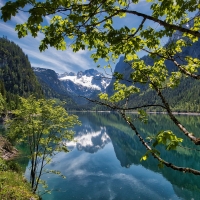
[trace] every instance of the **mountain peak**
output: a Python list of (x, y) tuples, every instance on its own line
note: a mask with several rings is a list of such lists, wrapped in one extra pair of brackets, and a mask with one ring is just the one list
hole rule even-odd
[(83, 75), (90, 76), (96, 76), (101, 74), (103, 74), (94, 69), (87, 69), (89, 70), (85, 70), (83, 73)]
[(56, 74), (56, 72), (55, 71), (41, 68), (34, 68), (34, 71), (37, 76), (40, 77), (40, 80), (51, 86), (52, 89), (60, 94), (67, 94), (71, 96), (74, 100), (75, 101), (79, 103), (82, 103), (79, 97), (78, 99), (77, 96), (93, 97), (97, 95), (97, 94), (101, 92), (105, 92), (106, 87), (110, 84), (110, 79), (108, 79), (104, 78), (104, 74), (101, 73), (94, 69), (90, 69), (83, 71), (81, 71), (76, 74), (72, 72), (68, 73), (69, 72), (66, 72), (62, 74)]
[[(103, 92), (104, 92), (107, 86), (109, 85), (110, 81), (109, 79), (103, 78), (104, 76), (104, 74), (97, 71), (98, 70), (93, 69), (89, 69), (84, 71), (80, 71), (75, 75), (76, 74), (69, 72), (71, 73), (66, 74), (66, 76), (61, 75), (59, 76), (59, 80), (62, 81), (69, 89), (69, 85), (73, 86), (74, 89), (70, 91), (73, 92), (79, 87), (79, 89), (83, 91), (85, 90), (88, 92), (90, 89), (90, 92), (97, 90)], [(76, 88), (75, 86), (76, 84)]]

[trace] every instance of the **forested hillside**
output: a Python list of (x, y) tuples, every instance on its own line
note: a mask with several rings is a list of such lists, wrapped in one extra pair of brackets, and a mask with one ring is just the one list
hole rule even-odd
[(8, 104), (8, 107), (13, 108), (17, 107), (18, 101), (18, 96), (28, 97), (30, 94), (34, 94), (37, 97), (42, 97), (43, 95), (42, 89), (32, 69), (27, 55), (25, 55), (21, 48), (13, 42), (8, 40), (7, 38), (3, 37), (4, 38), (0, 38), (0, 91), (6, 100)]
[[(190, 112), (200, 112), (200, 93), (199, 80), (195, 80), (191, 78), (187, 78), (184, 76), (182, 76), (179, 87), (164, 89), (163, 94), (166, 99), (170, 104), (173, 111)], [(155, 91), (148, 89), (148, 84), (140, 84), (136, 83), (135, 85), (140, 87), (141, 93), (140, 95), (136, 94), (131, 96), (129, 100), (129, 107), (132, 107), (144, 105), (150, 105), (161, 104), (161, 99), (157, 96)], [(120, 62), (116, 65), (115, 72), (123, 74), (123, 78), (122, 78), (121, 82), (127, 85), (131, 85), (132, 84), (130, 76), (134, 71), (129, 64), (124, 62), (124, 57), (121, 57)], [(184, 59), (185, 55), (194, 56), (200, 58), (200, 55), (198, 50), (200, 46), (200, 41), (198, 41), (191, 46), (184, 48), (182, 54), (176, 56)], [(174, 71), (178, 71), (177, 67), (170, 61), (165, 61), (165, 63), (169, 72), (170, 73)], [(144, 64), (152, 66), (154, 62), (153, 63), (153, 59), (148, 56), (144, 56), (142, 59), (146, 63)], [(113, 90), (113, 84), (115, 79), (114, 77), (106, 91), (111, 95), (114, 91)], [(156, 110), (161, 111), (161, 108), (150, 107), (149, 110), (156, 111)], [(179, 60), (180, 63), (184, 63), (185, 61)]]
[(40, 69), (32, 68), (27, 55), (25, 55), (21, 48), (13, 42), (8, 40), (5, 36), (4, 38), (0, 38), (0, 92), (6, 101), (7, 103), (7, 109), (13, 109), (17, 108), (19, 101), (19, 96), (27, 97), (31, 94), (39, 98), (44, 97), (48, 99), (51, 98), (55, 98), (62, 101), (66, 102), (65, 108), (69, 110), (82, 110), (91, 109), (95, 105), (91, 106), (90, 102), (88, 105), (82, 106), (77, 105), (68, 94), (67, 90), (63, 87), (58, 78), (57, 74), (53, 70), (47, 69)]
[(69, 110), (71, 109), (73, 110), (77, 109), (81, 109), (79, 107), (70, 96), (68, 93), (67, 89), (63, 86), (58, 78), (58, 76), (54, 70), (41, 68), (33, 68), (33, 70), (42, 88), (44, 96), (48, 99), (51, 98), (56, 98), (62, 101), (66, 101), (65, 108)]

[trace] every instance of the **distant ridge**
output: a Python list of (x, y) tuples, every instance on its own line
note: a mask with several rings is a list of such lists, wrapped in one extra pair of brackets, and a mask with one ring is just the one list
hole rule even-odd
[(59, 95), (63, 97), (66, 96), (73, 99), (78, 105), (83, 105), (88, 104), (88, 101), (83, 98), (79, 97), (82, 96), (89, 98), (96, 98), (98, 93), (107, 91), (106, 90), (106, 89), (110, 82), (110, 80), (105, 78), (103, 74), (94, 69), (90, 69), (83, 71), (81, 71), (76, 74), (72, 72), (60, 74), (58, 74), (54, 71), (49, 69), (39, 68), (33, 68), (34, 71), (40, 82), (43, 86), (43, 88), (48, 86), (51, 90), (51, 92), (47, 90), (46, 93), (44, 90), (44, 92), (48, 97), (47, 93), (51, 94), (51, 96), (54, 96), (59, 97)]

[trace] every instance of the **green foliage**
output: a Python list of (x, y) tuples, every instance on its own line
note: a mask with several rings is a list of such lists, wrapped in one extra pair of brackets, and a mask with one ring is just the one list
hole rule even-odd
[(2, 113), (4, 111), (5, 107), (5, 100), (2, 95), (2, 93), (0, 93), (0, 113)]
[(19, 173), (23, 172), (22, 171), (21, 167), (17, 162), (10, 160), (11, 161), (7, 161), (6, 163), (9, 170)]
[[(159, 156), (160, 156), (160, 151), (154, 148), (161, 144), (165, 146), (166, 150), (176, 150), (179, 145), (180, 147), (180, 143), (184, 142), (182, 138), (178, 138), (171, 130), (166, 130), (168, 131), (160, 131), (156, 136), (148, 137), (146, 138), (151, 141), (153, 140), (153, 142), (151, 150), (149, 150), (141, 157), (140, 161), (146, 161), (148, 158), (150, 154), (155, 154)], [(163, 162), (161, 161), (159, 161), (158, 166), (159, 168), (163, 168), (164, 166)]]
[(110, 102), (118, 102), (127, 98), (131, 96), (129, 95), (135, 94), (133, 93), (137, 93), (141, 90), (140, 89), (134, 86), (126, 86), (125, 84), (121, 84), (118, 79), (114, 84), (114, 88), (116, 91), (114, 95), (112, 95), (109, 99), (107, 94), (103, 93), (99, 95), (100, 99)]
[(21, 173), (21, 168), (19, 164), (14, 161), (10, 160), (7, 161), (1, 158), (0, 159), (0, 171), (8, 171), (8, 170), (19, 173), (20, 171)]
[(0, 171), (6, 171), (10, 168), (6, 165), (6, 161), (0, 158)]
[(152, 153), (157, 155), (160, 156), (160, 152), (156, 149), (151, 149), (153, 150), (149, 150), (141, 157), (140, 161), (146, 161), (149, 157), (150, 153), (151, 155)]
[[(147, 151), (142, 157), (140, 161), (144, 161), (148, 159), (149, 155), (152, 154), (152, 153), (160, 156), (160, 152), (156, 149), (155, 148), (156, 146), (161, 144), (165, 146), (166, 150), (176, 150), (176, 149), (183, 141), (183, 139), (182, 138), (178, 138), (171, 130), (168, 130), (164, 131), (160, 131), (156, 136), (148, 137), (146, 138), (151, 141), (153, 140), (152, 149)], [(163, 162), (160, 161), (158, 165), (159, 168), (163, 168)]]
[(26, 182), (22, 175), (15, 172), (9, 171), (0, 171), (0, 199), (10, 199), (23, 200), (27, 200), (32, 198), (37, 199), (39, 199), (38, 196), (34, 195), (31, 190), (30, 184)]
[(139, 118), (139, 120), (143, 122), (143, 123), (147, 123), (148, 121), (147, 113), (143, 110), (138, 110)]
[[(31, 94), (33, 94), (38, 97), (38, 98), (43, 96), (43, 93), (34, 73), (32, 69), (27, 55), (25, 55), (20, 47), (13, 42), (10, 41), (6, 38), (0, 38), (0, 92), (3, 98), (0, 102), (0, 109), (1, 111), (7, 109), (8, 110), (16, 109), (18, 107), (19, 101), (19, 96), (22, 96), (27, 97)], [(4, 109), (2, 107), (3, 104)]]
[(32, 69), (29, 61), (27, 55), (25, 55), (20, 47), (13, 42), (12, 42), (5, 38), (0, 38), (0, 67), (1, 65), (0, 72), (0, 78), (3, 83), (1, 83), (1, 94), (3, 90), (7, 90), (6, 91), (16, 95), (27, 97), (31, 94), (33, 94), (38, 97), (42, 97), (42, 92), (40, 86)]
[(33, 194), (29, 182), (28, 184), (21, 174), (21, 169), (18, 164), (13, 161), (6, 161), (1, 158), (0, 159), (0, 199), (14, 199), (18, 200), (18, 199), (22, 200), (26, 200), (34, 197), (35, 199), (39, 199), (38, 197)]
[(76, 115), (69, 115), (63, 107), (59, 105), (56, 105), (54, 100), (47, 100), (41, 99), (37, 100), (31, 95), (28, 99), (20, 98), (21, 103), (19, 109), (12, 111), (15, 117), (7, 122), (9, 132), (8, 134), (9, 138), (14, 139), (18, 143), (24, 142), (28, 143), (30, 153), (31, 167), (31, 186), (34, 192), (36, 192), (41, 176), (45, 166), (51, 162), (51, 158), (57, 153), (61, 151), (68, 151), (64, 144), (64, 140), (71, 140), (73, 137), (73, 131), (68, 129), (71, 128), (76, 124), (80, 124)]
[[(127, 13), (134, 15), (139, 15), (135, 12), (129, 12), (129, 4), (125, 1), (114, 1), (104, 2), (95, 0), (93, 3), (83, 3), (80, 1), (74, 1), (68, 0), (56, 2), (51, 0), (50, 1), (36, 2), (38, 1), (31, 2), (27, 0), (19, 1), (14, 2), (8, 2), (1, 8), (2, 12), (2, 19), (5, 21), (9, 20), (18, 13), (19, 8), (23, 9), (27, 5), (29, 5), (29, 19), (23, 24), (18, 24), (16, 28), (19, 37), (24, 37), (30, 32), (34, 38), (37, 36), (38, 32), (43, 32), (45, 36), (41, 43), (40, 48), (41, 51), (47, 49), (49, 45), (62, 50), (66, 50), (66, 44), (65, 37), (72, 39), (76, 38), (72, 47), (74, 51), (87, 48), (90, 49), (95, 48), (98, 50), (93, 55), (94, 60), (96, 61), (100, 58), (110, 59), (111, 57), (116, 59), (119, 55), (123, 54), (127, 55), (127, 59), (131, 60), (135, 58), (135, 53), (143, 48), (156, 49), (160, 44), (160, 38), (167, 36), (171, 36), (174, 31), (177, 30), (177, 27), (170, 28), (166, 25), (164, 29), (156, 30), (149, 28), (142, 30), (142, 27), (136, 37), (134, 34), (138, 27), (131, 27), (123, 26), (119, 29), (114, 29), (113, 25), (114, 17), (122, 18), (126, 16)], [(188, 12), (198, 11), (198, 3), (194, 1), (187, 2), (183, 0), (175, 2), (161, 0), (163, 1), (153, 1), (153, 5), (150, 1), (149, 6), (153, 13), (151, 18), (148, 19), (156, 22), (159, 17), (163, 17), (167, 24), (175, 24), (177, 23), (181, 25), (189, 21)], [(52, 18), (49, 25), (43, 25), (43, 20), (46, 15), (52, 14), (53, 13), (57, 13)], [(191, 30), (198, 30), (199, 19), (197, 18)], [(132, 7), (140, 1), (132, 1)], [(98, 26), (104, 27), (103, 31), (98, 30)], [(191, 34), (186, 33), (187, 37), (191, 37)], [(98, 14), (102, 12), (104, 17), (102, 17)], [(61, 15), (64, 11), (66, 15)], [(140, 15), (142, 17), (146, 17), (148, 16)]]
[(155, 140), (153, 144), (153, 147), (156, 147), (157, 145), (162, 144), (166, 146), (166, 150), (175, 150), (179, 144), (179, 143), (183, 142), (183, 139), (182, 138), (178, 138), (172, 131), (168, 130), (166, 131), (161, 131), (155, 136), (154, 140)]

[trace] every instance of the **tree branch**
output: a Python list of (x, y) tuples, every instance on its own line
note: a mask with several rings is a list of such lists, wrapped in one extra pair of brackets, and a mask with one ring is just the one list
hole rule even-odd
[(134, 33), (135, 34), (129, 35), (129, 37), (127, 38), (133, 37), (138, 33), (141, 28), (142, 30), (143, 25), (146, 20), (146, 18), (144, 17), (141, 23), (138, 28)]
[(146, 148), (146, 149), (150, 151), (154, 158), (155, 158), (160, 162), (164, 164), (166, 166), (178, 171), (190, 173), (197, 175), (200, 175), (200, 171), (196, 170), (191, 168), (181, 167), (174, 165), (173, 164), (166, 161), (157, 155), (156, 153), (152, 152), (152, 148), (146, 143), (137, 130), (133, 123), (128, 120), (123, 112), (120, 113), (123, 118), (126, 122), (128, 124), (138, 137), (141, 142)]
[(175, 124), (175, 125), (179, 127), (179, 128), (190, 140), (194, 142), (195, 145), (200, 145), (200, 138), (195, 137), (195, 136), (186, 129), (178, 120), (173, 114), (168, 103), (162, 94), (159, 88), (152, 82), (151, 83), (152, 85), (156, 91), (159, 97), (161, 98), (162, 102), (165, 106), (165, 108), (168, 114), (171, 119)]
[(169, 56), (169, 60), (171, 60), (178, 68), (178, 69), (186, 75), (187, 75), (195, 79), (200, 80), (200, 75), (197, 75), (189, 72), (180, 65), (174, 58), (170, 57)]
[(184, 66), (183, 68), (181, 64), (179, 64), (170, 54), (167, 58), (167, 56), (164, 56), (156, 52), (151, 52), (145, 49), (141, 49), (144, 51), (150, 54), (154, 54), (158, 56), (167, 60), (169, 60), (173, 62), (177, 67), (180, 71), (186, 75), (187, 75), (195, 79), (200, 80), (200, 75), (195, 74), (188, 72), (185, 68), (184, 70)]
[(145, 105), (133, 107), (123, 108), (121, 108), (115, 105), (110, 105), (97, 100), (90, 99), (84, 96), (78, 96), (86, 99), (89, 101), (97, 104), (106, 106), (112, 109), (121, 110), (127, 110), (125, 111), (130, 110), (135, 110), (148, 107), (161, 107), (165, 109), (166, 109), (166, 107), (162, 105), (158, 104), (154, 105), (154, 104)]
[(139, 16), (150, 20), (156, 22), (162, 26), (165, 26), (163, 27), (168, 28), (172, 30), (177, 30), (184, 33), (187, 33), (200, 38), (200, 32), (196, 31), (193, 31), (189, 29), (187, 29), (183, 27), (172, 24), (170, 24), (166, 22), (151, 16), (135, 11), (131, 10), (120, 9), (122, 10), (120, 10), (117, 12), (127, 13)]

